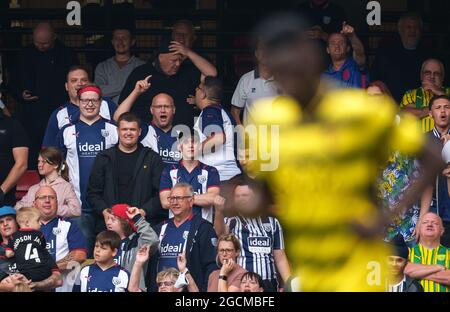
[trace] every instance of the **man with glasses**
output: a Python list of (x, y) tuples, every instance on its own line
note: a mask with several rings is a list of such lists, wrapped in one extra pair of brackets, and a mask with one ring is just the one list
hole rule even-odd
[(50, 186), (41, 186), (35, 196), (34, 206), (40, 211), (41, 217), (41, 230), (44, 235), (47, 245), (47, 249), (56, 262), (63, 278), (63, 285), (55, 290), (61, 292), (70, 291), (72, 287), (69, 275), (72, 269), (76, 269), (78, 264), (82, 263), (86, 260), (87, 250), (86, 240), (75, 221), (57, 216), (57, 211), (58, 205), (56, 193)]
[(420, 119), (421, 127), (424, 133), (432, 130), (434, 126), (433, 118), (430, 115), (429, 104), (431, 99), (435, 96), (446, 95), (450, 95), (450, 87), (443, 87), (443, 83), (445, 75), (445, 71), (443, 63), (439, 60), (430, 58), (423, 62), (420, 73), (421, 87), (406, 91), (403, 97), (400, 105), (401, 109), (411, 113)]
[(207, 291), (208, 280), (210, 273), (217, 269), (216, 258), (216, 253), (217, 237), (212, 224), (204, 219), (199, 215), (193, 214), (194, 194), (192, 186), (186, 183), (178, 183), (172, 189), (168, 199), (173, 217), (155, 227), (155, 231), (159, 236), (159, 248), (155, 255), (152, 256), (149, 262), (147, 281), (150, 286), (150, 291), (157, 291), (156, 278), (158, 273), (169, 268), (177, 268), (177, 258), (180, 254), (184, 254), (186, 261), (186, 268), (181, 274), (191, 274), (200, 291)]
[[(152, 121), (144, 126), (141, 126), (143, 130), (141, 140), (142, 145), (150, 148), (159, 154), (165, 164), (176, 164), (181, 158), (181, 154), (177, 148), (177, 135), (174, 135), (173, 126), (173, 121), (176, 110), (173, 97), (166, 93), (159, 93), (153, 97), (150, 108), (150, 112), (152, 117)], [(117, 121), (122, 114), (130, 111), (138, 97), (149, 89), (151, 85), (150, 81), (151, 75), (144, 79), (137, 81), (135, 87), (128, 97), (119, 105), (114, 115), (114, 120)]]
[(136, 207), (140, 209), (140, 214), (153, 226), (167, 218), (167, 211), (162, 209), (158, 195), (160, 177), (164, 165), (159, 156), (152, 150), (139, 144), (139, 139), (141, 132), (140, 119), (133, 113), (128, 112), (122, 114), (118, 120), (118, 141), (117, 145), (98, 154), (92, 168), (87, 191), (87, 199), (95, 215), (99, 229), (105, 229), (104, 221), (108, 216), (107, 210), (116, 204), (127, 204), (131, 207)]
[(82, 212), (79, 221), (79, 225), (88, 242), (88, 251), (90, 256), (94, 247), (96, 234), (101, 230), (93, 211), (86, 199), (86, 192), (90, 173), (96, 157), (98, 153), (115, 145), (118, 141), (117, 126), (99, 116), (102, 91), (95, 85), (88, 85), (78, 91), (78, 95), (80, 107), (80, 119), (66, 126), (59, 131), (57, 139), (57, 146), (64, 152), (69, 170), (70, 179), (74, 187), (76, 193), (82, 205)]

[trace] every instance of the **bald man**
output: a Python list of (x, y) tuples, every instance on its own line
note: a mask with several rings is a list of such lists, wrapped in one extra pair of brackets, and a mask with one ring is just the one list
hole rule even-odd
[[(177, 164), (181, 158), (181, 154), (177, 147), (178, 131), (173, 130), (173, 121), (176, 110), (173, 98), (168, 93), (159, 93), (153, 97), (149, 112), (152, 116), (152, 121), (144, 126), (142, 126), (141, 143), (146, 147), (150, 148), (159, 154), (165, 164)], [(130, 94), (119, 106), (114, 115), (114, 120), (118, 120), (121, 114), (125, 112), (129, 112), (138, 97), (149, 89), (151, 85), (150, 81), (151, 75), (137, 82), (134, 89)]]
[(445, 75), (445, 69), (443, 63), (439, 60), (431, 58), (424, 61), (421, 67), (420, 77), (421, 81), (421, 86), (418, 88), (406, 91), (403, 97), (400, 105), (401, 109), (411, 113), (420, 119), (421, 128), (424, 133), (432, 130), (434, 126), (434, 122), (430, 114), (429, 106), (431, 99), (435, 96), (446, 95), (450, 95), (450, 88), (443, 86)]
[(27, 132), (30, 138), (30, 144), (29, 163), (31, 169), (35, 168), (39, 150), (41, 145), (47, 123), (52, 111), (66, 102), (67, 98), (67, 94), (65, 88), (66, 75), (72, 65), (79, 64), (74, 52), (57, 40), (55, 32), (50, 23), (46, 22), (39, 22), (33, 30), (32, 44), (24, 49), (18, 56), (15, 71), (13, 71), (12, 80), (10, 84), (13, 94), (20, 103), (17, 108), (17, 116)]

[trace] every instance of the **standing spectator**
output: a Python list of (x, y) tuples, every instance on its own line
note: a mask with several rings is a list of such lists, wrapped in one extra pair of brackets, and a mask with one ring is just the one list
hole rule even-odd
[[(85, 67), (77, 65), (70, 68), (67, 74), (65, 86), (68, 95), (69, 101), (60, 107), (54, 110), (49, 119), (42, 145), (45, 146), (55, 146), (57, 135), (60, 129), (66, 125), (74, 122), (78, 120), (80, 116), (80, 105), (78, 95), (78, 91), (86, 86), (90, 81), (87, 69)], [(105, 119), (111, 120), (117, 107), (117, 105), (108, 98), (103, 98), (100, 105), (100, 116)]]
[[(265, 216), (254, 217), (260, 206), (264, 204), (260, 198), (262, 194), (258, 186), (255, 182), (242, 180), (238, 180), (234, 189), (233, 207), (237, 214), (235, 217), (228, 217), (224, 219), (225, 225), (225, 233), (232, 233), (238, 238), (242, 247), (238, 259), (238, 264), (248, 271), (258, 273), (263, 278), (265, 290), (275, 292), (279, 290), (278, 273), (281, 277), (283, 282), (287, 282), (291, 274), (290, 268), (284, 248), (283, 232), (280, 223), (275, 217)], [(224, 216), (224, 201), (218, 200), (215, 205), (216, 211), (216, 218), (222, 220)]]
[(450, 250), (442, 245), (441, 246), (440, 239), (444, 231), (441, 218), (433, 212), (428, 212), (420, 221), (420, 238), (419, 243), (409, 250), (409, 262), (405, 269), (405, 274), (414, 279), (418, 279), (423, 287), (425, 292), (449, 292), (450, 280)]
[[(324, 74), (327, 77), (333, 78), (339, 82), (341, 86), (345, 87), (360, 88), (366, 88), (368, 83), (368, 74), (366, 66), (366, 58), (363, 44), (357, 36), (353, 27), (344, 22), (340, 33), (331, 33), (327, 41), (327, 52), (330, 56), (331, 62)], [(353, 49), (353, 55), (349, 56), (350, 49)]]
[(81, 270), (73, 287), (73, 292), (126, 292), (128, 287), (129, 279), (129, 272), (121, 267), (121, 266), (115, 263), (114, 258), (117, 254), (119, 250), (121, 242), (119, 235), (113, 231), (106, 230), (100, 233), (96, 236), (94, 255), (95, 263), (91, 265), (86, 266)]
[(0, 193), (0, 207), (6, 205), (14, 205), (16, 201), (15, 194), (16, 184), (27, 169), (28, 159), (28, 139), (25, 131), (18, 121), (12, 118), (5, 116), (0, 110)]
[(136, 42), (133, 34), (130, 29), (125, 29), (117, 28), (113, 30), (112, 43), (115, 52), (114, 56), (98, 64), (95, 70), (95, 83), (101, 88), (104, 95), (111, 98), (116, 103), (118, 103), (120, 93), (124, 86), (127, 78), (134, 69), (139, 66), (145, 64), (145, 62), (132, 55), (130, 51)]
[(241, 245), (238, 239), (232, 234), (223, 234), (218, 240), (217, 252), (218, 262), (220, 264), (221, 268), (212, 272), (210, 275), (208, 283), (208, 292), (237, 292), (241, 290), (241, 280), (243, 276), (247, 271), (237, 263), (237, 259), (241, 251)]
[[(108, 212), (109, 214), (105, 221), (107, 229), (115, 232), (121, 237), (121, 245), (116, 256), (114, 258), (117, 264), (121, 266), (131, 273), (138, 251), (144, 245), (153, 250), (158, 242), (158, 237), (150, 225), (140, 213), (138, 208), (129, 206), (125, 204), (115, 204)], [(147, 263), (145, 262), (141, 271), (139, 289), (145, 289), (144, 279), (147, 269)]]
[[(442, 244), (448, 248), (450, 245), (450, 195), (448, 190), (450, 174), (450, 164), (446, 164), (447, 168), (442, 171), (442, 173), (437, 176), (437, 180), (433, 192), (433, 199), (429, 210), (435, 212), (442, 218), (445, 231), (441, 239)], [(429, 105), (430, 114), (434, 122), (434, 126), (433, 130), (427, 133), (428, 137), (442, 147), (450, 138), (450, 96), (446, 95), (441, 95), (432, 98)]]
[(78, 64), (75, 53), (70, 49), (66, 47), (58, 40), (54, 30), (49, 22), (39, 22), (33, 30), (33, 44), (25, 48), (18, 56), (16, 72), (12, 77), (11, 89), (19, 100), (20, 104), (17, 109), (18, 116), (21, 122), (24, 126), (30, 138), (30, 149), (29, 160), (32, 168), (35, 168), (35, 160), (38, 156), (48, 119), (54, 109), (66, 101), (67, 96), (64, 90), (65, 75), (72, 65)]
[(58, 267), (62, 274), (64, 283), (62, 287), (55, 289), (59, 292), (71, 291), (71, 281), (68, 275), (76, 263), (81, 264), (86, 260), (87, 252), (87, 245), (86, 240), (75, 221), (63, 218), (57, 215), (57, 209), (58, 205), (56, 193), (50, 186), (42, 186), (37, 190), (34, 206), (39, 209), (41, 216), (41, 229), (47, 243), (47, 248), (50, 254), (55, 260)]
[[(199, 138), (192, 135), (184, 135), (180, 140), (179, 145), (183, 158), (178, 164), (165, 167), (162, 173), (160, 183), (160, 191), (159, 195), (163, 209), (170, 209), (170, 203), (168, 199), (172, 188), (176, 184), (180, 182), (190, 184), (194, 191), (194, 207), (193, 205), (194, 214), (199, 214), (205, 219), (213, 223), (214, 210), (213, 205), (215, 197), (220, 193), (220, 181), (219, 174), (216, 168), (203, 164), (197, 160), (199, 152)], [(173, 213), (169, 213), (169, 217), (173, 217)]]
[[(251, 119), (251, 114), (254, 101), (266, 97), (272, 97), (278, 94), (272, 75), (266, 64), (265, 51), (260, 40), (256, 44), (255, 55), (257, 63), (255, 69), (243, 75), (240, 79), (231, 100), (232, 107), (231, 108), (231, 114), (235, 119), (237, 124), (241, 124), (246, 125)], [(243, 109), (244, 110), (243, 121), (241, 121), (240, 115)]]
[(342, 8), (328, 0), (309, 0), (297, 5), (297, 11), (307, 18), (308, 22), (313, 26), (306, 32), (311, 39), (319, 39), (326, 42), (328, 39), (328, 34), (340, 32), (342, 23), (346, 20), (346, 16), (345, 12)]
[[(9, 206), (4, 206), (0, 208), (0, 234), (2, 241), (0, 244), (0, 292), (10, 292), (14, 291), (16, 283), (17, 284), (25, 283), (31, 290), (40, 291), (48, 291), (53, 289), (62, 285), (61, 274), (58, 272), (52, 272), (51, 276), (44, 280), (39, 282), (33, 282), (27, 279), (21, 274), (17, 273), (17, 266), (14, 258), (7, 259), (4, 255), (4, 249), (7, 245), (9, 240), (18, 229), (18, 225), (15, 218), (16, 216), (16, 212), (14, 208)], [(7, 278), (9, 273), (12, 280)]]
[[(176, 143), (177, 137), (173, 135), (173, 121), (176, 109), (173, 98), (168, 93), (158, 93), (152, 100), (150, 108), (150, 112), (152, 116), (152, 120), (147, 126), (147, 123), (142, 127), (144, 131), (141, 138), (142, 145), (150, 148), (159, 154), (165, 164), (176, 164), (181, 158), (180, 152), (177, 150)], [(126, 99), (121, 102), (114, 115), (114, 120), (117, 121), (121, 114), (130, 111), (137, 98), (151, 87), (150, 81), (151, 77), (149, 76), (144, 79), (137, 82), (134, 89)]]
[(153, 226), (167, 218), (167, 212), (161, 206), (158, 194), (160, 177), (163, 169), (163, 164), (160, 157), (152, 150), (142, 146), (138, 142), (141, 131), (140, 126), (140, 120), (134, 113), (123, 113), (118, 120), (118, 141), (117, 145), (98, 154), (92, 168), (87, 191), (87, 199), (93, 212), (92, 216), (100, 229), (104, 229), (104, 219), (107, 215), (107, 210), (116, 204), (127, 204), (132, 207), (138, 207), (142, 216)]
[(199, 161), (215, 168), (219, 171), (221, 181), (226, 181), (237, 175), (243, 173), (237, 160), (237, 136), (234, 130), (236, 123), (234, 119), (221, 105), (223, 90), (221, 81), (217, 78), (208, 76), (200, 84), (197, 88), (195, 94), (195, 102), (197, 106), (201, 111), (200, 115), (196, 122), (194, 129), (200, 136), (201, 148), (201, 152), (199, 156)]
[(147, 282), (151, 291), (156, 291), (157, 287), (156, 282), (156, 277), (158, 273), (169, 268), (177, 268), (177, 259), (180, 254), (184, 254), (186, 258), (186, 268), (192, 276), (200, 291), (206, 291), (210, 273), (217, 269), (215, 247), (217, 244), (217, 237), (211, 223), (203, 219), (201, 216), (193, 214), (193, 199), (194, 193), (191, 185), (184, 183), (179, 183), (173, 187), (169, 197), (170, 207), (174, 217), (165, 222), (158, 225), (155, 230), (159, 237), (160, 244), (158, 252), (150, 258)]
[[(177, 113), (174, 119), (174, 125), (182, 124), (192, 128), (194, 121), (194, 114), (192, 105), (188, 103), (188, 97), (194, 93), (196, 87), (200, 82), (202, 77), (210, 75), (215, 77), (217, 70), (212, 64), (189, 48), (173, 40), (171, 43), (163, 42), (154, 61), (140, 66), (133, 70), (126, 82), (119, 99), (119, 104), (128, 97), (135, 87), (137, 81), (141, 80), (151, 75), (151, 81), (152, 87), (139, 96), (136, 100), (132, 110), (144, 121), (150, 121), (148, 113), (149, 109), (149, 105), (156, 94), (162, 93), (166, 93), (172, 96), (174, 100)], [(194, 64), (196, 71), (186, 66), (181, 66), (185, 56)]]
[(422, 36), (423, 24), (421, 17), (415, 13), (409, 12), (402, 15), (399, 19), (397, 25), (399, 36), (392, 45), (385, 46), (381, 46), (377, 51), (372, 67), (372, 79), (384, 81), (391, 91), (396, 102), (400, 103), (401, 99), (405, 92), (413, 86), (419, 85), (420, 69), (421, 64), (431, 55), (430, 50), (422, 45), (420, 40)]
[(411, 278), (404, 273), (405, 268), (408, 262), (409, 251), (401, 235), (397, 235), (390, 243), (389, 246), (392, 251), (388, 258), (388, 275), (386, 287), (388, 292), (423, 292), (423, 288), (419, 282)]
[(433, 59), (427, 59), (422, 65), (420, 75), (421, 83), (421, 87), (407, 91), (403, 96), (400, 106), (402, 109), (414, 115), (420, 119), (422, 131), (427, 132), (432, 130), (434, 126), (433, 118), (430, 116), (429, 103), (433, 96), (450, 95), (450, 88), (443, 86), (445, 72), (443, 64), (439, 60)]
[(76, 194), (81, 202), (82, 213), (79, 222), (79, 226), (87, 240), (89, 256), (92, 251), (94, 246), (96, 233), (104, 228), (104, 224), (97, 221), (97, 217), (86, 199), (87, 190), (89, 178), (95, 159), (98, 153), (113, 146), (117, 143), (117, 126), (100, 117), (101, 90), (95, 86), (86, 86), (78, 91), (80, 106), (80, 118), (72, 124), (66, 125), (59, 131), (57, 141), (59, 146), (64, 152), (69, 169), (70, 179), (74, 186)]
[(39, 183), (30, 187), (27, 193), (20, 201), (16, 203), (15, 208), (20, 209), (23, 207), (29, 207), (33, 204), (37, 190), (42, 186), (51, 186), (55, 191), (57, 195), (58, 205), (58, 215), (62, 217), (79, 217), (81, 214), (81, 207), (80, 202), (76, 195), (72, 185), (69, 181), (68, 167), (61, 152), (56, 147), (45, 147), (40, 150), (38, 161), (38, 172), (43, 178)]

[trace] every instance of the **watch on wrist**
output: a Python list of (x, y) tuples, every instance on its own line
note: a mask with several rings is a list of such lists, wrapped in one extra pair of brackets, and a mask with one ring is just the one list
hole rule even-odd
[(221, 279), (225, 281), (227, 281), (227, 276), (225, 275), (219, 275), (219, 279)]

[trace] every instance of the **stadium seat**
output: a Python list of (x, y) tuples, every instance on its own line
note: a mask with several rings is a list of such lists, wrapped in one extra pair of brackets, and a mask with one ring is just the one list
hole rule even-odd
[(29, 170), (25, 172), (25, 173), (18, 182), (17, 184), (16, 191), (16, 199), (19, 200), (26, 195), (26, 194), (31, 186), (40, 182), (40, 177), (37, 171), (33, 170)]

